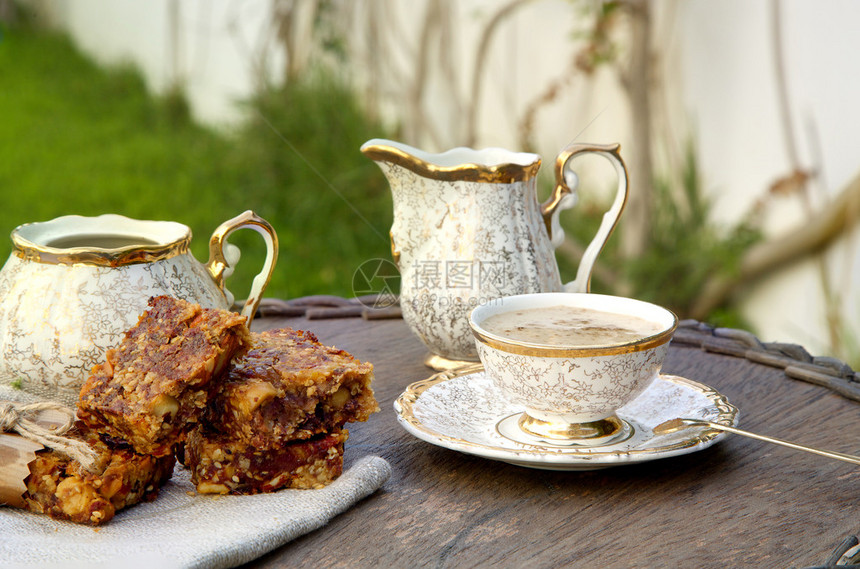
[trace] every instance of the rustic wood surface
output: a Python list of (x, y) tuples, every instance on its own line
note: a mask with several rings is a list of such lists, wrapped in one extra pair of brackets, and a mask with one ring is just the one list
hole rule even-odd
[[(555, 472), (529, 469), (456, 452), (419, 441), (398, 425), (392, 403), (408, 384), (433, 374), (421, 363), (426, 351), (402, 320), (366, 320), (358, 317), (328, 320), (268, 317), (255, 321), (254, 330), (285, 326), (314, 331), (322, 342), (342, 348), (375, 365), (374, 388), (382, 410), (367, 423), (350, 425), (345, 467), (363, 455), (374, 454), (389, 460), (394, 474), (381, 490), (327, 525), (253, 562), (247, 567), (506, 567), (647, 568), (808, 567), (820, 565), (845, 536), (860, 532), (860, 467), (733, 435), (706, 450), (674, 458), (587, 472)], [(694, 347), (673, 345), (663, 371), (706, 383), (726, 395), (740, 410), (740, 428), (830, 450), (859, 454), (860, 406), (823, 388), (788, 378), (782, 371), (740, 358), (710, 353)]]

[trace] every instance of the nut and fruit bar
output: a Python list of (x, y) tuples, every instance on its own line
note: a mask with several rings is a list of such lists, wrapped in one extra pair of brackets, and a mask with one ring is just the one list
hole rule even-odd
[(186, 441), (184, 451), (185, 466), (191, 470), (192, 481), (200, 493), (231, 494), (252, 494), (273, 492), (283, 488), (307, 489), (324, 487), (342, 474), (344, 443), (348, 437), (348, 431), (342, 430), (262, 450), (234, 440), (222, 433), (214, 433), (201, 426), (191, 432)]
[(113, 445), (102, 441), (98, 435), (78, 421), (65, 436), (86, 442), (98, 452), (97, 474), (84, 470), (78, 462), (52, 450), (39, 451), (29, 466), (30, 474), (25, 481), (27, 489), (23, 496), (27, 510), (48, 515), (53, 518), (70, 520), (74, 522), (95, 525), (103, 524), (113, 518), (115, 512), (144, 500), (148, 501), (155, 498), (159, 489), (172, 475), (175, 459), (170, 455), (158, 458), (135, 453), (129, 445)]
[(369, 363), (363, 363), (345, 351), (323, 345), (312, 333), (285, 328), (252, 334), (252, 347), (243, 355), (234, 359), (205, 416), (205, 421), (210, 428), (229, 435), (234, 439), (259, 448), (268, 448), (298, 439), (307, 439), (319, 434), (338, 430), (347, 422), (366, 421), (370, 414), (379, 410), (372, 388), (373, 366)]
[(213, 377), (217, 377), (236, 352), (248, 343), (249, 335), (244, 318), (230, 311), (215, 309), (203, 309), (199, 305), (166, 296), (150, 298), (149, 308), (140, 318), (138, 324), (127, 332), (118, 348), (108, 351), (105, 363), (96, 366), (82, 388), (78, 405), (78, 417), (88, 425), (114, 438), (130, 443), (138, 453), (163, 456), (171, 453), (174, 445), (179, 442), (198, 420), (214, 389)]

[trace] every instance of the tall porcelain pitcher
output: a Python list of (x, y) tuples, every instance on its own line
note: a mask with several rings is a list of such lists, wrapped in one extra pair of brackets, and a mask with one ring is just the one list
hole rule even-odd
[[(474, 307), (509, 295), (553, 291), (588, 292), (593, 264), (618, 221), (627, 199), (627, 172), (617, 145), (571, 144), (560, 153), (555, 164), (556, 187), (546, 203), (537, 203), (536, 177), (542, 160), (535, 154), (513, 152), (498, 148), (483, 149), (457, 148), (436, 155), (395, 141), (371, 139), (360, 150), (379, 165), (389, 182), (393, 195), (394, 219), (391, 231), (392, 254), (401, 274), (401, 305), (405, 321), (431, 351), (425, 363), (438, 370), (478, 360), (467, 317)], [(583, 256), (575, 281), (562, 285), (553, 250), (565, 239), (558, 222), (559, 212), (576, 204), (576, 174), (569, 168), (573, 157), (591, 152), (607, 158), (616, 169), (618, 181), (615, 199)]]

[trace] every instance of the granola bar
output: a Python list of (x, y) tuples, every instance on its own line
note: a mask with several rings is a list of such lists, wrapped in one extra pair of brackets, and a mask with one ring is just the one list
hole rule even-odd
[(262, 450), (237, 441), (222, 433), (214, 433), (201, 426), (190, 433), (185, 444), (184, 455), (185, 464), (191, 471), (191, 478), (199, 493), (232, 494), (252, 494), (272, 492), (284, 488), (307, 489), (324, 487), (342, 474), (344, 443), (348, 437), (348, 432), (343, 430)]
[(84, 470), (78, 462), (52, 450), (40, 451), (29, 466), (30, 474), (25, 481), (27, 489), (24, 495), (25, 508), (34, 512), (46, 514), (54, 518), (92, 525), (100, 525), (112, 519), (115, 512), (140, 502), (155, 499), (159, 489), (172, 475), (175, 459), (170, 455), (158, 458), (135, 453), (128, 445), (113, 445), (101, 440), (97, 434), (78, 421), (65, 436), (86, 442), (98, 452), (97, 474)]
[(379, 410), (372, 388), (373, 366), (369, 363), (363, 363), (343, 350), (321, 344), (313, 333), (286, 328), (251, 334), (253, 347), (232, 362), (205, 418), (211, 428), (229, 435), (235, 440), (260, 448), (267, 448), (298, 439), (307, 439), (322, 433), (338, 430), (347, 422), (366, 421), (370, 414)]
[(119, 347), (108, 351), (105, 363), (96, 366), (82, 388), (78, 405), (78, 417), (92, 427), (112, 437), (130, 443), (138, 453), (162, 456), (172, 453), (173, 448), (199, 419), (218, 382), (213, 382), (237, 351), (248, 343), (249, 334), (242, 316), (225, 310), (205, 309), (196, 304), (165, 296), (150, 298), (149, 308), (140, 318), (138, 324), (126, 333)]

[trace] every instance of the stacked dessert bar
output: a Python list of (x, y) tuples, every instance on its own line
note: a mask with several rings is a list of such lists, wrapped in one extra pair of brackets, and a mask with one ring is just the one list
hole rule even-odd
[(160, 488), (173, 474), (175, 460), (173, 454), (157, 457), (136, 453), (129, 445), (113, 442), (107, 442), (96, 432), (78, 421), (64, 436), (87, 443), (99, 454), (94, 471), (85, 470), (79, 462), (53, 450), (39, 452), (34, 460), (29, 464), (30, 474), (26, 481), (27, 489), (23, 496), (26, 509), (53, 517), (93, 525), (99, 525), (112, 519), (115, 512), (144, 500), (149, 501), (156, 497)]
[(197, 422), (220, 385), (220, 376), (234, 355), (250, 343), (250, 335), (241, 316), (224, 310), (203, 309), (198, 305), (161, 295), (150, 300), (149, 310), (142, 315), (137, 325), (126, 333), (119, 347), (108, 351), (105, 363), (95, 367), (81, 390), (78, 405), (78, 418), (111, 439), (128, 443), (139, 453), (161, 456), (173, 453), (175, 446), (183, 441), (187, 433)]
[(343, 463), (343, 446), (349, 433), (343, 428), (346, 422), (366, 421), (378, 408), (371, 386), (373, 368), (342, 350), (322, 345), (312, 333), (288, 329), (279, 329), (252, 335), (252, 348), (234, 360), (202, 420), (189, 436), (185, 446), (185, 463), (191, 470), (198, 492), (244, 494), (275, 491), (280, 488), (315, 488), (324, 486), (341, 474)]
[(317, 488), (330, 482), (342, 472), (346, 422), (366, 420), (378, 407), (371, 388), (372, 365), (360, 362), (346, 352), (321, 345), (312, 334), (288, 329), (250, 334), (241, 316), (225, 310), (208, 309), (164, 295), (152, 299), (137, 325), (126, 333), (119, 347), (108, 351), (105, 363), (95, 367), (80, 391), (77, 423), (69, 435), (89, 443), (101, 456), (93, 473), (56, 451), (43, 451), (31, 465), (24, 497), (27, 509), (64, 519), (96, 525), (108, 521), (117, 510), (156, 496), (159, 488), (170, 478), (177, 454), (190, 469), (199, 493), (265, 493), (284, 488)]

